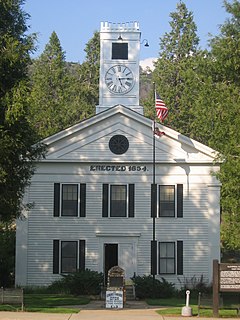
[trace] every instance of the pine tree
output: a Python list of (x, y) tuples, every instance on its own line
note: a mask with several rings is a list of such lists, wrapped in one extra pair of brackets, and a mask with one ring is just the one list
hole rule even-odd
[(187, 135), (191, 136), (191, 126), (193, 119), (193, 111), (195, 98), (198, 93), (200, 80), (195, 71), (198, 61), (202, 57), (202, 53), (198, 48), (199, 39), (196, 33), (197, 29), (196, 25), (193, 19), (193, 14), (187, 10), (186, 5), (182, 2), (178, 3), (176, 12), (170, 14), (171, 19), (170, 23), (171, 31), (163, 36), (160, 40), (160, 52), (159, 57), (156, 63), (156, 67), (153, 73), (153, 79), (156, 84), (157, 91), (161, 96), (169, 108), (169, 115), (165, 123), (176, 130)]
[(67, 109), (72, 107), (68, 105), (68, 89), (70, 85), (65, 60), (65, 54), (62, 49), (60, 42), (56, 33), (54, 31), (51, 35), (49, 42), (46, 46), (44, 51), (37, 60), (33, 62), (31, 69), (31, 80), (32, 84), (31, 93), (31, 101), (30, 120), (37, 130), (41, 137), (45, 137), (53, 134), (65, 128), (68, 124), (67, 113)]

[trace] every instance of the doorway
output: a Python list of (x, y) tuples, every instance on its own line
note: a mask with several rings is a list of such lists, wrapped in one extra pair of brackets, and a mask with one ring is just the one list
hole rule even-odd
[(112, 244), (104, 244), (104, 279), (105, 285), (107, 284), (108, 272), (113, 266), (117, 266), (118, 264), (118, 244), (114, 244), (110, 243)]

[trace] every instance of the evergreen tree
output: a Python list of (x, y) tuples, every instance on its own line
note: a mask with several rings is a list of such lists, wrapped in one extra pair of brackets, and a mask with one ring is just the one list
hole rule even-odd
[(99, 47), (99, 41), (96, 35), (89, 42), (86, 47), (87, 59), (82, 65), (66, 62), (64, 53), (56, 33), (53, 32), (45, 49), (38, 59), (34, 61), (30, 71), (31, 79), (32, 83), (31, 100), (32, 107), (29, 119), (36, 128), (38, 132), (43, 138), (58, 132), (92, 115), (94, 111), (98, 95), (99, 53), (99, 49), (97, 51), (97, 46)]
[(165, 34), (160, 40), (160, 52), (159, 57), (156, 63), (156, 67), (153, 73), (153, 80), (155, 81), (157, 91), (161, 96), (169, 108), (169, 115), (166, 121), (166, 123), (178, 131), (187, 135), (191, 136), (191, 126), (193, 119), (193, 111), (195, 98), (198, 93), (200, 81), (195, 71), (198, 60), (202, 58), (202, 54), (198, 49), (199, 40), (196, 33), (197, 29), (196, 25), (193, 19), (193, 14), (187, 10), (186, 5), (182, 2), (178, 3), (176, 12), (170, 14), (171, 19), (170, 24), (171, 28), (170, 32)]
[(31, 80), (32, 84), (31, 95), (31, 99), (30, 121), (36, 128), (41, 137), (45, 137), (53, 134), (63, 129), (68, 125), (67, 112), (70, 107), (68, 104), (69, 100), (68, 89), (70, 85), (65, 60), (65, 55), (63, 51), (59, 40), (56, 33), (54, 31), (51, 35), (49, 42), (46, 46), (44, 51), (36, 61), (34, 61), (31, 71)]
[(27, 30), (26, 22), (28, 15), (22, 11), (23, 0), (0, 0), (0, 10), (1, 14), (0, 27), (0, 221), (11, 221), (21, 213), (21, 202), (25, 187), (26, 187), (34, 170), (34, 161), (42, 154), (42, 149), (37, 145), (33, 145), (36, 140), (36, 135), (32, 128), (27, 120), (28, 104), (27, 98), (29, 93), (28, 90), (29, 85), (27, 75), (27, 67), (30, 60), (30, 53), (33, 49), (33, 43), (34, 37), (24, 35)]

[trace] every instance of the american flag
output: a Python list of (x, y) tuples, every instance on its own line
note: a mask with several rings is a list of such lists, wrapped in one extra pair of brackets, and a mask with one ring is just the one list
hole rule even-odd
[(163, 122), (167, 116), (168, 114), (168, 109), (165, 104), (164, 102), (156, 92), (155, 93), (155, 105), (157, 117)]

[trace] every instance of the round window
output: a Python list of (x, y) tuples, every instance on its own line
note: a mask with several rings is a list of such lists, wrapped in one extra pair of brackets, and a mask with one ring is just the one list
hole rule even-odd
[(129, 142), (127, 138), (125, 136), (121, 135), (114, 135), (109, 141), (109, 148), (111, 151), (113, 153), (118, 155), (123, 154), (128, 150), (129, 146)]

